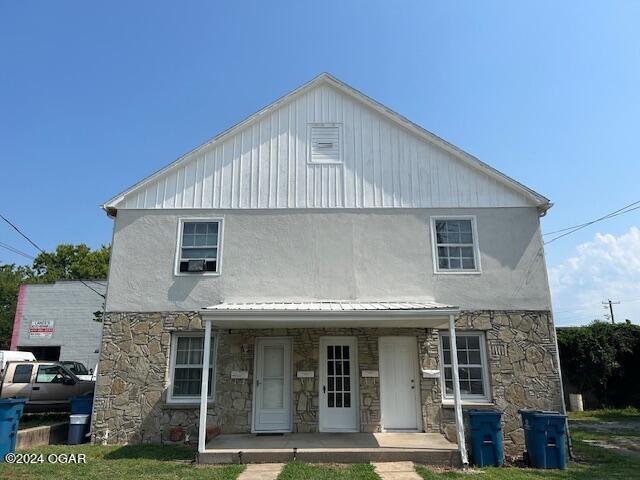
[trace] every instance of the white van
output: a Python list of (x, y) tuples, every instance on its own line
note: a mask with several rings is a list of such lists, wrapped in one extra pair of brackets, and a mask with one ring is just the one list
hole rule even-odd
[(32, 352), (2, 350), (0, 353), (0, 373), (4, 371), (6, 363), (12, 361), (36, 361), (35, 357)]

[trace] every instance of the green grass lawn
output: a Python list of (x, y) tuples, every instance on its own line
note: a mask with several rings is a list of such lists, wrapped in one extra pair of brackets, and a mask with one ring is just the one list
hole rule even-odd
[[(542, 470), (512, 467), (502, 468), (488, 468), (472, 470), (478, 473), (483, 480), (571, 479), (576, 480), (624, 479), (640, 478), (640, 457), (629, 457), (587, 444), (585, 440), (604, 440), (613, 438), (621, 433), (614, 425), (610, 432), (604, 431), (594, 431), (583, 429), (570, 423), (571, 434), (577, 462), (569, 462), (568, 469), (564, 471), (554, 470)], [(574, 420), (606, 423), (611, 422), (640, 422), (640, 413), (637, 409), (629, 408), (621, 410), (600, 410), (587, 412), (571, 413), (569, 419)], [(425, 480), (440, 479), (468, 479), (470, 474), (454, 471), (439, 471), (426, 467), (418, 466), (417, 471)]]
[[(83, 465), (38, 464), (32, 465), (0, 464), (0, 479), (51, 479), (62, 480), (79, 478), (86, 480), (110, 478), (117, 480), (126, 478), (149, 479), (194, 479), (233, 480), (245, 469), (243, 465), (214, 466), (197, 466), (193, 464), (195, 449), (171, 446), (72, 446), (58, 445), (19, 451), (48, 455), (52, 453), (84, 453), (87, 457), (87, 463)], [(425, 479), (464, 479), (475, 478), (486, 480), (572, 479), (576, 480), (625, 479), (640, 478), (640, 456), (623, 455), (589, 444), (585, 441), (614, 439), (620, 434), (614, 423), (610, 433), (606, 430), (581, 428), (579, 423), (571, 427), (576, 462), (570, 462), (567, 471), (539, 470), (517, 467), (474, 469), (467, 473), (456, 470), (415, 466), (418, 473)], [(372, 480), (378, 478), (371, 465), (315, 465), (293, 462), (286, 466), (279, 478), (283, 480), (333, 480), (341, 479)], [(588, 412), (572, 414), (571, 418), (580, 421), (599, 422), (605, 425), (615, 422), (627, 424), (640, 421), (640, 411), (632, 409)], [(636, 436), (640, 439), (635, 429), (625, 434), (627, 439)]]
[(335, 480), (342, 479), (365, 480), (376, 480), (380, 477), (374, 472), (373, 466), (366, 464), (338, 465), (326, 466), (292, 462), (285, 466), (278, 479), (283, 480)]
[(244, 465), (214, 466), (197, 466), (191, 463), (195, 457), (195, 449), (169, 446), (96, 446), (86, 445), (78, 446), (57, 445), (18, 451), (18, 453), (42, 453), (46, 456), (53, 453), (85, 453), (87, 460), (86, 464), (65, 465), (45, 463), (26, 465), (0, 463), (0, 479), (21, 479), (38, 480), (43, 479), (68, 480), (77, 479), (88, 480), (109, 479), (116, 480), (133, 478), (138, 479), (183, 479), (234, 480), (244, 469)]
[[(478, 478), (485, 480), (540, 480), (544, 479), (555, 480), (565, 479), (570, 480), (630, 479), (640, 477), (640, 458), (632, 458), (609, 452), (601, 448), (589, 446), (574, 438), (574, 448), (578, 461), (569, 463), (568, 469), (564, 471), (509, 467), (503, 468), (487, 468), (473, 471), (479, 472)], [(470, 479), (469, 473), (456, 472), (452, 471), (444, 472), (433, 471), (427, 467), (417, 466), (416, 470), (425, 480), (440, 479)]]
[(611, 421), (631, 421), (640, 422), (640, 409), (631, 407), (628, 407), (624, 409), (604, 409), (579, 412), (571, 412), (569, 415), (570, 420), (606, 422)]

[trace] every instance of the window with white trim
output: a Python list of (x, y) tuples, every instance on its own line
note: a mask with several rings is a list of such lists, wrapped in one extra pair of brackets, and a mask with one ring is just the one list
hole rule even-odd
[(219, 273), (220, 242), (221, 220), (185, 220), (181, 222), (181, 229), (179, 239), (177, 270), (180, 274)]
[[(172, 336), (170, 372), (170, 384), (168, 401), (175, 403), (198, 403), (200, 398), (202, 379), (202, 367), (204, 351), (204, 335), (191, 333), (177, 333)], [(212, 335), (209, 363), (208, 397), (213, 400), (215, 392), (215, 339)]]
[(436, 262), (436, 272), (479, 272), (478, 257), (478, 250), (473, 218), (432, 218), (432, 224), (435, 253), (434, 258)]
[[(488, 371), (485, 347), (485, 338), (483, 333), (477, 332), (456, 332), (456, 339), (459, 379), (462, 399), (481, 401), (489, 401), (489, 394)], [(449, 334), (441, 333), (440, 338), (441, 364), (441, 374), (443, 398), (448, 399), (453, 399), (453, 384), (450, 339)]]

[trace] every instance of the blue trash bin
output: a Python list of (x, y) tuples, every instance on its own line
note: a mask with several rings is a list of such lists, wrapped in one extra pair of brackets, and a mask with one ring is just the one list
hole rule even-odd
[(501, 422), (502, 412), (495, 410), (484, 410), (475, 409), (467, 411), (469, 418), (471, 434), (471, 455), (473, 464), (477, 466), (500, 466), (504, 465), (504, 455), (503, 438)]
[(74, 414), (70, 416), (67, 444), (72, 445), (76, 445), (84, 443), (87, 439), (86, 435), (88, 431), (90, 423), (90, 414)]
[(77, 396), (71, 397), (70, 402), (70, 414), (74, 415), (77, 414), (92, 414), (93, 395), (83, 395), (81, 396)]
[(566, 416), (557, 412), (541, 411), (521, 411), (525, 436), (525, 441), (528, 460), (529, 464), (535, 468), (556, 469), (566, 469)]
[(6, 454), (15, 452), (19, 421), (23, 413), (27, 398), (17, 398), (15, 399), (6, 399), (0, 400), (0, 462), (4, 462), (4, 458)]
[(525, 450), (524, 457), (525, 463), (531, 465), (529, 459), (529, 450), (528, 445), (533, 443), (530, 437), (530, 433), (532, 430), (527, 428), (527, 425), (530, 425), (533, 414), (559, 415), (559, 413), (554, 411), (538, 410), (518, 410), (518, 412), (521, 416), (525, 440)]

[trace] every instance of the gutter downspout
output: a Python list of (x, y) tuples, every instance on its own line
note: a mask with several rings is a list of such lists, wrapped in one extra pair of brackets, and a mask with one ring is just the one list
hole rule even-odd
[(211, 319), (204, 318), (205, 326), (204, 349), (203, 356), (201, 390), (199, 422), (198, 447), (198, 453), (200, 454), (204, 453), (206, 446), (206, 427), (208, 395), (209, 362), (211, 349), (211, 337), (212, 323)]
[(455, 416), (457, 434), (458, 446), (461, 458), (462, 465), (465, 470), (468, 466), (468, 459), (465, 440), (464, 425), (462, 411), (459, 379), (456, 338), (455, 327), (455, 315), (449, 314), (449, 328), (450, 344), (452, 367), (452, 378), (454, 398)]

